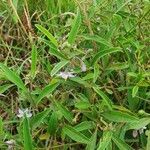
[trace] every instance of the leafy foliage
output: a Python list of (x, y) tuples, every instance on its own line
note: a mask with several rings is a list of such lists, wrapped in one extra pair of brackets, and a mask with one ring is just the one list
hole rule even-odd
[[(0, 0), (0, 104), (0, 149), (23, 149), (27, 150), (36, 149), (66, 149), (70, 150), (74, 149), (99, 150), (121, 150), (144, 149), (149, 150), (150, 144), (150, 59), (149, 41), (150, 7), (150, 2), (147, 0), (140, 1), (122, 0), (60, 0), (27, 0), (22, 1), (16, 0)], [(18, 110), (22, 114), (18, 115)]]

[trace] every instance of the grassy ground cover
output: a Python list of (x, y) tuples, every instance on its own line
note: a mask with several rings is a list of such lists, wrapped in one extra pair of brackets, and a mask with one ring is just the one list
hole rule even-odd
[(150, 26), (150, 0), (0, 0), (0, 149), (17, 150), (49, 150), (53, 149), (74, 150), (150, 150), (150, 48), (149, 44)]

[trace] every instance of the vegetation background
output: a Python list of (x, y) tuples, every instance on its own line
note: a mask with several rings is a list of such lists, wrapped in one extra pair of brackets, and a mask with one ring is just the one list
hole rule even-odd
[(0, 149), (30, 150), (34, 149), (41, 150), (59, 149), (68, 150), (133, 150), (150, 150), (150, 49), (149, 45), (150, 25), (150, 0), (0, 0)]

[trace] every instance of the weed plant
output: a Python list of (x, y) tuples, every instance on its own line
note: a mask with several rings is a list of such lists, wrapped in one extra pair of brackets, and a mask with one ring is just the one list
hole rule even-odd
[(149, 45), (150, 25), (150, 0), (0, 0), (0, 150), (49, 150), (53, 149), (74, 150), (150, 150), (150, 49)]

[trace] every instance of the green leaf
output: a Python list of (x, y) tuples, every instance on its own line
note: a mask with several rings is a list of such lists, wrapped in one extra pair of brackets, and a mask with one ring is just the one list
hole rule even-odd
[(116, 53), (117, 52), (121, 52), (121, 48), (117, 47), (113, 47), (115, 48), (104, 49), (106, 50), (100, 50), (94, 57), (92, 61), (92, 66), (95, 62), (99, 61), (97, 60), (109, 54)]
[(121, 63), (109, 64), (111, 65), (107, 68), (105, 69), (107, 70), (111, 70), (111, 71), (115, 70), (119, 71), (117, 70), (121, 70), (124, 69), (129, 68), (129, 64), (125, 62), (126, 63)]
[(90, 121), (85, 121), (81, 122), (81, 123), (76, 125), (74, 128), (78, 131), (80, 132), (81, 131), (87, 130), (95, 128), (95, 126), (94, 122)]
[[(4, 134), (3, 123), (2, 117), (0, 115), (0, 135), (3, 135)], [(2, 140), (0, 136), (0, 142)]]
[(114, 135), (113, 134), (112, 139), (113, 141), (120, 150), (133, 150), (130, 146), (123, 141), (118, 137), (117, 137)]
[(39, 31), (40, 31), (46, 36), (47, 36), (50, 41), (57, 47), (58, 47), (58, 45), (57, 41), (53, 35), (46, 29), (40, 25), (38, 24), (34, 25), (37, 27)]
[(31, 76), (34, 80), (36, 74), (36, 70), (37, 60), (37, 50), (35, 46), (33, 44), (32, 48), (31, 59)]
[(62, 68), (66, 65), (69, 61), (64, 60), (62, 61), (58, 63), (56, 64), (58, 65), (54, 65), (56, 66), (52, 69), (51, 73), (51, 76), (53, 76)]
[(106, 112), (102, 113), (102, 114), (104, 118), (114, 122), (137, 122), (139, 119), (136, 117), (127, 113), (119, 111), (110, 111)]
[(130, 122), (127, 126), (127, 130), (134, 129), (139, 130), (139, 129), (144, 127), (148, 125), (149, 123), (150, 125), (150, 118), (148, 117), (146, 118), (142, 118), (135, 122), (131, 123)]
[(60, 59), (64, 60), (68, 60), (68, 58), (66, 56), (65, 57), (63, 53), (59, 51), (59, 49), (53, 46), (49, 43), (50, 42), (44, 39), (40, 39), (51, 48), (49, 48), (49, 52), (50, 54), (55, 56)]
[(39, 113), (38, 113), (34, 116), (32, 117), (31, 121), (32, 129), (34, 129), (38, 127), (48, 115), (49, 114), (51, 110), (49, 109), (47, 109), (43, 111)]
[(139, 87), (138, 86), (134, 86), (132, 90), (132, 97), (135, 97), (138, 91)]
[(82, 78), (78, 77), (72, 77), (74, 78), (70, 78), (70, 80), (78, 83), (85, 86), (86, 87), (90, 87), (89, 83), (83, 80)]
[(147, 140), (146, 150), (149, 150), (150, 146), (150, 130), (148, 130), (147, 132), (146, 130)]
[(86, 148), (86, 150), (95, 150), (96, 146), (97, 134), (97, 128), (91, 137), (90, 140), (90, 141)]
[(12, 84), (7, 84), (0, 86), (0, 94), (2, 94), (3, 93), (11, 87), (14, 85)]
[(89, 140), (86, 136), (79, 132), (75, 129), (72, 127), (68, 125), (64, 127), (63, 130), (66, 135), (67, 135), (73, 140), (80, 143), (88, 144), (89, 142)]
[(81, 109), (87, 109), (91, 107), (91, 104), (87, 101), (80, 101), (76, 103), (75, 106), (76, 108)]
[(99, 146), (97, 149), (98, 150), (105, 150), (107, 148), (111, 141), (112, 137), (112, 132), (110, 131), (105, 131), (104, 130), (102, 139), (100, 139)]
[(48, 125), (48, 131), (52, 137), (54, 135), (58, 127), (58, 122), (57, 115), (54, 111), (50, 117), (50, 119)]
[(116, 34), (118, 34), (118, 30), (120, 26), (122, 21), (122, 17), (119, 15), (118, 14), (114, 14), (111, 20), (111, 22), (109, 26), (110, 26), (108, 31), (105, 36), (105, 38), (108, 38), (106, 39), (111, 40), (111, 38), (113, 38), (116, 32)]
[(33, 150), (32, 142), (30, 130), (29, 121), (27, 117), (25, 117), (23, 121), (23, 140), (24, 150)]
[(9, 80), (20, 88), (24, 91), (27, 92), (28, 91), (20, 77), (12, 71), (6, 66), (1, 63), (0, 62), (0, 67), (2, 70), (7, 79)]
[(65, 118), (67, 120), (71, 123), (72, 123), (73, 119), (73, 114), (64, 106), (58, 102), (54, 101), (58, 109), (62, 114)]
[(80, 26), (81, 24), (81, 15), (79, 11), (78, 11), (77, 15), (74, 20), (72, 26), (71, 30), (69, 34), (68, 41), (68, 43), (73, 44), (75, 40), (77, 34)]
[(56, 89), (59, 84), (60, 83), (53, 83), (55, 84), (50, 84), (48, 85), (42, 90), (37, 99), (36, 104), (39, 104), (43, 98), (50, 94), (51, 93)]
[(94, 91), (100, 96), (101, 96), (106, 105), (107, 107), (108, 105), (109, 110), (112, 110), (112, 101), (108, 98), (106, 94), (101, 91), (98, 87), (93, 87)]
[(126, 5), (132, 0), (125, 0), (127, 1), (123, 1), (125, 2), (121, 4), (115, 12), (116, 15), (119, 11), (121, 11), (122, 8), (126, 6), (124, 5)]
[(17, 24), (19, 20), (19, 16), (18, 15), (15, 11), (16, 10), (17, 12), (18, 6), (18, 0), (13, 0), (12, 3), (13, 7), (14, 7), (13, 11), (11, 11), (9, 12), (14, 22), (14, 24)]
[(100, 72), (99, 66), (96, 62), (94, 65), (94, 69), (93, 82), (95, 83), (97, 80), (99, 76)]
[(87, 40), (89, 40), (94, 41), (109, 47), (112, 47), (112, 44), (110, 43), (105, 39), (96, 35), (82, 35), (84, 36), (80, 36)]

